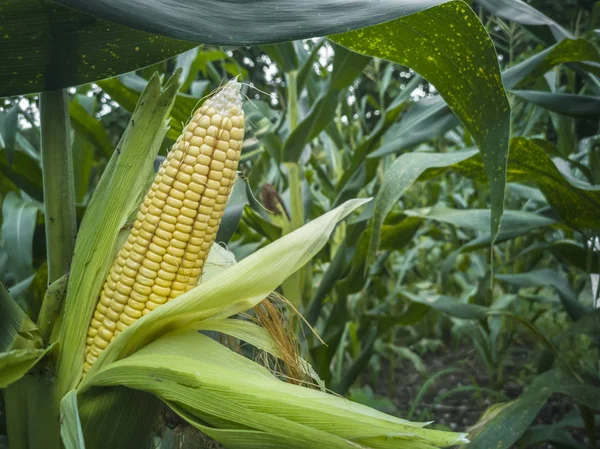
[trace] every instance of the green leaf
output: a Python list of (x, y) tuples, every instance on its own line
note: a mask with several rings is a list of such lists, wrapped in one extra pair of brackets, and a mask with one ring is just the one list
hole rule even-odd
[(33, 237), (35, 229), (39, 207), (31, 201), (27, 201), (20, 198), (14, 193), (10, 192), (5, 198), (3, 203), (2, 210), (3, 221), (1, 229), (5, 247), (8, 255), (9, 267), (9, 271), (14, 275), (16, 280), (19, 281), (24, 279), (33, 273), (33, 262), (32, 258), (33, 244)]
[[(436, 207), (416, 210), (406, 210), (402, 212), (408, 216), (434, 220), (451, 224), (455, 226), (470, 229), (481, 232), (489, 237), (489, 232), (490, 214), (489, 209), (471, 209), (465, 210), (448, 208), (443, 206), (434, 206)], [(531, 212), (506, 210), (502, 218), (498, 240), (505, 240), (508, 236), (521, 235), (533, 229), (543, 226), (547, 226), (556, 223), (554, 220)]]
[[(97, 83), (100, 87), (125, 109), (131, 112), (135, 110), (144, 89), (146, 88), (148, 81), (134, 74), (129, 74), (116, 78), (107, 79)], [(186, 94), (178, 93), (173, 106), (170, 112), (171, 119), (169, 123), (169, 128), (167, 132), (167, 137), (174, 141), (179, 137), (183, 130), (184, 124), (188, 122), (190, 116), (198, 106), (200, 101), (199, 99)]]
[(343, 0), (310, 0), (293, 4), (284, 0), (259, 0), (255, 2), (212, 0), (201, 3), (194, 0), (181, 0), (176, 8), (166, 8), (161, 0), (134, 1), (125, 7), (119, 0), (109, 0), (95, 4), (82, 0), (59, 0), (60, 3), (109, 21), (178, 39), (217, 45), (241, 45), (246, 46), (287, 41), (336, 33), (360, 28), (398, 17), (408, 15), (440, 4), (439, 0), (421, 0), (400, 3), (392, 0), (383, 0), (377, 3), (361, 0), (349, 5)]
[(0, 150), (0, 173), (4, 176), (9, 179), (19, 188), (33, 198), (41, 202), (43, 198), (42, 175), (39, 160), (36, 160), (26, 153), (21, 151), (14, 151), (13, 156), (12, 165), (8, 159), (9, 155), (6, 150)]
[(475, 430), (469, 434), (470, 442), (467, 449), (506, 449), (516, 442), (527, 430), (539, 412), (550, 396), (551, 392), (546, 388), (536, 388), (532, 385), (528, 390), (517, 399), (507, 403), (497, 404), (489, 408), (475, 426)]
[(229, 199), (218, 229), (215, 241), (221, 243), (227, 244), (233, 235), (237, 228), (243, 213), (244, 207), (248, 203), (247, 194), (247, 187), (246, 183), (239, 179), (234, 185), (231, 195)]
[(538, 31), (535, 33), (543, 37), (547, 41), (554, 40), (559, 41), (566, 38), (573, 38), (574, 36), (560, 25), (530, 5), (521, 0), (477, 0), (477, 3), (496, 16), (524, 25), (536, 27), (544, 26), (548, 28), (550, 35), (543, 34)]
[(600, 115), (600, 98), (592, 96), (560, 93), (554, 93), (539, 91), (511, 90), (510, 93), (524, 100), (553, 112), (572, 117), (582, 119), (597, 119)]
[(155, 433), (160, 413), (165, 408), (160, 400), (150, 394), (121, 387), (92, 389), (85, 393), (79, 391), (77, 400), (80, 420), (87, 449), (112, 449), (153, 448), (155, 444), (150, 437)]
[(83, 353), (87, 329), (97, 302), (97, 297), (113, 259), (119, 232), (143, 195), (147, 180), (152, 172), (154, 160), (166, 133), (166, 120), (179, 87), (176, 81), (177, 72), (161, 90), (158, 74), (151, 79), (139, 102), (139, 106), (134, 113), (130, 123), (118, 146), (120, 152), (114, 152), (88, 206), (78, 234), (69, 278), (68, 291), (64, 307), (60, 338), (61, 342), (58, 367), (59, 393), (63, 396), (79, 382), (83, 366)]
[(438, 172), (470, 158), (477, 154), (477, 150), (471, 150), (452, 153), (441, 154), (421, 153), (407, 153), (398, 157), (385, 173), (384, 179), (376, 199), (369, 249), (367, 253), (367, 265), (373, 263), (381, 238), (381, 228), (386, 216), (393, 206), (408, 189), (425, 171)]
[(503, 208), (510, 122), (510, 107), (501, 81), (498, 63), (493, 45), (487, 33), (477, 17), (465, 3), (460, 1), (451, 1), (434, 8), (376, 26), (330, 37), (336, 42), (360, 53), (392, 61), (412, 68), (434, 85), (440, 94), (476, 141), (481, 152), (486, 172), (490, 183), (492, 210), (491, 233), (494, 238), (498, 230)]
[(333, 45), (335, 50), (333, 65), (333, 69), (328, 87), (317, 99), (306, 116), (298, 125), (285, 141), (283, 147), (283, 162), (294, 162), (298, 161), (306, 144), (320, 133), (332, 120), (338, 105), (338, 98), (341, 91), (346, 88), (359, 76), (370, 59), (364, 56), (357, 54), (337, 45)]
[(18, 129), (18, 114), (20, 110), (18, 103), (13, 105), (10, 109), (0, 114), (0, 145), (4, 147), (7, 154), (8, 165), (11, 166), (13, 162), (16, 138)]
[(12, 383), (20, 379), (44, 357), (54, 346), (51, 346), (45, 349), (18, 349), (0, 353), (0, 388), (5, 388)]
[(400, 290), (398, 293), (402, 296), (411, 301), (423, 305), (453, 317), (464, 319), (469, 319), (478, 320), (483, 319), (487, 316), (488, 308), (479, 305), (460, 302), (450, 297), (440, 295), (430, 296), (426, 297), (426, 298), (415, 295), (405, 290)]
[(447, 105), (440, 96), (428, 99), (423, 99), (413, 105), (397, 124), (393, 125), (385, 135), (385, 143), (375, 151), (369, 154), (368, 158), (374, 158), (383, 156), (390, 153), (394, 153), (404, 149), (409, 148), (441, 136), (451, 129), (457, 126), (459, 122), (455, 115), (451, 111)]
[(73, 100), (69, 101), (69, 113), (71, 124), (76, 132), (80, 133), (86, 137), (91, 142), (108, 158), (113, 154), (114, 147), (102, 123), (94, 117), (79, 103)]
[(11, 349), (19, 349), (35, 347), (36, 344), (42, 342), (37, 338), (36, 329), (34, 324), (14, 300), (4, 286), (0, 282), (0, 351), (5, 352)]
[(517, 399), (508, 403), (495, 405), (486, 412), (480, 421), (475, 427), (475, 431), (470, 434), (471, 442), (467, 448), (472, 449), (503, 449), (507, 448), (517, 441), (529, 427), (544, 404), (553, 392), (568, 395), (580, 403), (597, 410), (600, 400), (600, 388), (581, 383), (569, 375), (557, 369), (553, 369), (537, 376), (532, 382), (526, 391)]
[(6, 0), (0, 7), (0, 37), (3, 43), (0, 47), (0, 57), (3, 63), (0, 67), (0, 97), (50, 90), (87, 83), (138, 69), (169, 58), (196, 46), (195, 44), (132, 29), (87, 15), (46, 0)]
[(497, 274), (495, 279), (514, 285), (522, 287), (527, 287), (534, 286), (538, 287), (551, 286), (557, 291), (565, 308), (572, 319), (576, 321), (583, 316), (590, 312), (589, 308), (585, 306), (578, 301), (577, 296), (569, 284), (568, 280), (559, 274), (556, 270), (550, 269), (538, 269), (526, 273), (510, 274)]
[[(543, 75), (556, 65), (572, 62), (581, 62), (586, 61), (600, 63), (600, 54), (594, 45), (590, 42), (583, 39), (563, 39), (563, 40), (514, 66), (504, 71), (502, 76), (505, 88), (510, 89), (526, 84)], [(597, 75), (600, 75), (600, 67), (596, 65), (587, 65), (579, 64)]]
[(60, 430), (63, 443), (66, 449), (85, 449), (85, 444), (82, 427), (81, 425), (77, 401), (77, 390), (72, 390), (64, 396), (60, 402)]
[[(585, 228), (600, 229), (600, 187), (589, 185), (573, 177), (566, 178), (547, 154), (556, 154), (556, 149), (550, 144), (541, 140), (518, 137), (511, 140), (507, 177), (509, 181), (535, 184), (541, 191), (552, 208), (560, 217), (563, 222), (578, 229)], [(456, 165), (454, 169), (467, 176), (483, 180), (481, 163), (475, 157)]]

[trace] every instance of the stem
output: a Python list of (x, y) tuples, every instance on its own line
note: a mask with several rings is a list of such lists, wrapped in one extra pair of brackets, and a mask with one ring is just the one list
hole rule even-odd
[(76, 227), (74, 180), (69, 131), (68, 100), (67, 93), (65, 89), (45, 92), (40, 95), (40, 112), (42, 137), (41, 152), (44, 198), (46, 241), (48, 268), (48, 284), (52, 283), (68, 272), (74, 250)]
[[(285, 163), (288, 173), (288, 183), (290, 194), (290, 208), (291, 222), (288, 232), (291, 232), (301, 227), (304, 223), (304, 210), (301, 179), (302, 175), (300, 166), (297, 161)], [(298, 111), (297, 71), (291, 71), (287, 73), (287, 92), (288, 114), (290, 133), (297, 127), (299, 122)], [(308, 270), (306, 267), (293, 274), (284, 284), (284, 293), (292, 303), (298, 305), (302, 302), (304, 296), (303, 294)]]
[(287, 73), (287, 79), (288, 115), (289, 119), (290, 133), (297, 127), (298, 123), (298, 106), (297, 83), (297, 71), (291, 71)]

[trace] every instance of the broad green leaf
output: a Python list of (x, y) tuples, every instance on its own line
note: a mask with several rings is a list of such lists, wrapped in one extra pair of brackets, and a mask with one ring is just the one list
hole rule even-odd
[(458, 120), (440, 96), (429, 99), (423, 99), (413, 105), (397, 124), (392, 126), (385, 135), (385, 143), (375, 151), (369, 154), (369, 158), (381, 157), (386, 154), (398, 152), (399, 151), (439, 137), (459, 124)]
[(298, 125), (285, 141), (282, 149), (284, 162), (298, 162), (305, 145), (323, 131), (333, 118), (338, 105), (338, 98), (341, 91), (349, 86), (362, 71), (369, 61), (367, 57), (357, 54), (337, 45), (333, 45), (335, 50), (333, 65), (333, 69), (328, 87), (317, 99), (306, 116)]
[(553, 392), (568, 395), (580, 403), (597, 410), (600, 400), (600, 389), (590, 385), (581, 383), (571, 376), (556, 369), (554, 369), (537, 376), (532, 382), (524, 394), (515, 400), (504, 404), (497, 404), (488, 410), (470, 435), (471, 442), (468, 446), (469, 449), (504, 449), (509, 447), (519, 439), (529, 427), (544, 404)]
[(195, 44), (132, 29), (87, 15), (46, 0), (6, 0), (0, 7), (0, 24), (2, 44), (0, 48), (0, 57), (4, 63), (0, 67), (0, 97), (51, 90), (86, 83), (132, 71), (166, 59), (196, 46)]
[(538, 269), (526, 273), (510, 274), (497, 274), (495, 279), (514, 285), (525, 287), (535, 286), (538, 287), (551, 286), (558, 292), (562, 303), (571, 318), (575, 321), (590, 312), (589, 308), (585, 306), (578, 301), (577, 296), (569, 284), (568, 280), (559, 274), (556, 270), (550, 269)]
[(560, 25), (530, 5), (521, 0), (477, 0), (477, 3), (496, 16), (524, 25), (536, 27), (547, 27), (551, 35), (544, 34), (539, 31), (535, 32), (548, 42), (552, 40), (559, 41), (566, 38), (572, 39), (574, 36)]
[[(564, 263), (578, 268), (587, 272), (596, 273), (600, 273), (600, 261), (596, 260), (588, 260), (591, 258), (588, 255), (589, 250), (579, 243), (572, 240), (560, 240), (551, 242), (546, 249), (549, 249), (553, 254), (556, 257)], [(596, 259), (592, 257), (591, 259)]]
[(148, 178), (152, 171), (154, 160), (166, 133), (166, 121), (178, 89), (175, 77), (168, 81), (162, 90), (158, 76), (153, 76), (140, 99), (140, 106), (134, 113), (130, 123), (118, 146), (120, 152), (114, 152), (92, 197), (79, 230), (69, 278), (68, 291), (64, 306), (60, 337), (59, 360), (58, 366), (59, 392), (63, 396), (78, 383), (82, 371), (84, 344), (88, 326), (97, 302), (97, 297), (112, 262), (120, 230), (142, 196)]
[(470, 444), (461, 448), (476, 449), (506, 449), (516, 442), (528, 429), (543, 406), (551, 395), (550, 389), (531, 385), (528, 390), (517, 399), (507, 403), (496, 404), (488, 409), (480, 420), (475, 426), (475, 430), (469, 434)]
[(572, 117), (582, 119), (597, 119), (600, 115), (600, 97), (560, 93), (555, 93), (539, 91), (511, 90), (510, 93), (524, 100), (553, 112)]
[(23, 377), (33, 367), (51, 350), (53, 346), (51, 346), (45, 349), (18, 349), (0, 353), (0, 388), (4, 388)]
[[(143, 91), (147, 85), (148, 81), (134, 74), (129, 74), (124, 76), (107, 79), (97, 83), (100, 87), (125, 109), (131, 112), (135, 110)], [(199, 99), (186, 94), (178, 93), (170, 113), (171, 118), (166, 136), (174, 142), (182, 132), (184, 125), (188, 122), (189, 118), (199, 104)]]
[(247, 197), (247, 187), (246, 183), (239, 179), (234, 185), (218, 230), (215, 241), (221, 243), (227, 244), (233, 235), (238, 226), (240, 220), (245, 206), (248, 202)]
[[(503, 72), (503, 81), (506, 89), (512, 89), (520, 85), (526, 84), (541, 76), (557, 65), (572, 62), (582, 62), (586, 61), (596, 63), (600, 63), (600, 55), (598, 51), (591, 42), (581, 39), (564, 39), (554, 45), (536, 54), (522, 62), (508, 69)], [(596, 65), (585, 65), (584, 67), (597, 75), (600, 75), (600, 67)]]
[(4, 112), (0, 113), (0, 146), (4, 147), (6, 152), (8, 164), (10, 167), (13, 162), (16, 138), (18, 130), (18, 117), (20, 109), (18, 103), (12, 106), (11, 108)]
[(112, 154), (114, 150), (114, 146), (111, 141), (102, 123), (96, 119), (93, 115), (86, 110), (84, 106), (74, 100), (69, 100), (69, 114), (72, 127), (77, 132), (85, 136), (103, 153), (105, 157), (109, 158)]
[(27, 333), (35, 331), (35, 326), (11, 296), (4, 286), (0, 282), (0, 351), (5, 352), (16, 348), (20, 349), (24, 347), (29, 347), (28, 343), (23, 344), (23, 338), (27, 339), (32, 335)]
[(42, 175), (39, 161), (34, 159), (29, 155), (21, 151), (14, 151), (12, 165), (9, 162), (7, 150), (0, 150), (0, 173), (11, 181), (19, 188), (33, 198), (41, 202), (43, 198)]
[(385, 218), (394, 205), (413, 183), (427, 170), (434, 172), (442, 171), (458, 163), (472, 158), (478, 151), (470, 150), (453, 153), (440, 154), (424, 153), (407, 153), (398, 157), (385, 173), (384, 179), (376, 199), (371, 236), (367, 258), (367, 265), (373, 262), (381, 239), (381, 228)]
[(178, 39), (217, 45), (252, 45), (281, 42), (336, 33), (360, 28), (398, 17), (408, 15), (441, 4), (439, 0), (396, 1), (386, 0), (376, 3), (361, 0), (349, 5), (343, 0), (313, 0), (297, 3), (290, 3), (283, 0), (259, 0), (254, 2), (213, 0), (202, 3), (192, 0), (181, 0), (177, 8), (166, 8), (161, 0), (134, 1), (125, 6), (118, 0), (108, 0), (102, 3), (92, 4), (84, 0), (59, 0), (63, 4), (112, 22)]
[[(542, 192), (553, 209), (565, 223), (576, 228), (600, 228), (600, 187), (592, 186), (574, 178), (565, 178), (548, 154), (556, 151), (553, 146), (546, 142), (518, 137), (511, 140), (511, 145), (507, 176), (509, 181), (535, 184)], [(473, 158), (458, 165), (454, 168), (465, 175), (483, 179), (475, 173), (481, 173), (481, 163)]]
[(207, 319), (225, 318), (250, 309), (278, 287), (282, 282), (308, 262), (325, 244), (338, 222), (369, 200), (358, 200), (349, 201), (247, 257), (233, 266), (178, 297), (177, 301), (169, 302), (135, 322), (115, 338), (92, 367), (90, 373), (115, 360), (125, 357), (171, 329), (191, 327), (198, 323)]
[[(411, 217), (416, 217), (438, 221), (481, 232), (489, 237), (489, 232), (490, 214), (489, 209), (464, 209), (466, 210), (448, 208), (441, 206), (434, 206), (436, 207), (416, 210), (406, 210), (402, 212)], [(543, 226), (547, 226), (556, 223), (551, 219), (531, 212), (506, 210), (501, 221), (500, 231), (498, 235), (498, 240), (502, 241), (515, 235), (521, 235), (533, 229)]]
[(151, 438), (156, 429), (156, 424), (164, 407), (163, 403), (152, 395), (122, 387), (94, 389), (82, 394), (79, 390), (77, 400), (80, 420), (87, 449), (115, 449), (154, 448)]
[(2, 227), (2, 236), (8, 256), (9, 266), (9, 271), (14, 275), (16, 280), (19, 281), (24, 279), (33, 273), (33, 262), (32, 258), (33, 244), (33, 237), (39, 209), (38, 205), (30, 201), (24, 200), (18, 197), (15, 193), (11, 192), (5, 198), (2, 207), (2, 214), (3, 218)]
[(336, 42), (354, 51), (405, 65), (411, 68), (432, 83), (478, 144), (490, 184), (492, 212), (491, 233), (494, 238), (498, 230), (503, 209), (510, 120), (510, 107), (501, 81), (498, 63), (493, 45), (487, 33), (477, 17), (464, 2), (452, 1), (434, 8), (376, 26), (330, 37)]
[(460, 302), (447, 296), (439, 295), (424, 297), (416, 295), (404, 290), (402, 290), (397, 293), (413, 302), (421, 304), (446, 314), (453, 317), (464, 319), (473, 319), (478, 320), (483, 319), (487, 316), (488, 308), (479, 305)]
[(61, 399), (60, 408), (60, 430), (63, 443), (66, 449), (85, 449), (85, 443), (79, 415), (77, 400), (77, 390), (72, 390)]
[[(95, 161), (94, 146), (91, 140), (85, 134), (75, 131), (72, 146), (72, 153), (75, 190), (75, 199), (76, 203), (84, 203), (88, 200), (87, 196), (90, 185), (90, 179)], [(79, 94), (77, 97), (80, 104), (88, 114), (93, 114), (96, 106), (96, 98)], [(114, 149), (112, 144), (108, 156), (109, 158)]]

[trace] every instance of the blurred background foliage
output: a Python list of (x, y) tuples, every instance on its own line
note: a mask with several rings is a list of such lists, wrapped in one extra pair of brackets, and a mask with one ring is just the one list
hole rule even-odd
[[(327, 345), (323, 345), (305, 328), (298, 334), (305, 354), (331, 390), (380, 409), (413, 420), (435, 420), (439, 426), (460, 430), (472, 428), (472, 448), (541, 447), (598, 448), (600, 413), (598, 274), (600, 267), (600, 101), (599, 4), (590, 0), (531, 0), (534, 10), (507, 18), (511, 1), (471, 3), (495, 43), (512, 111), (506, 209), (497, 241), (490, 251), (490, 190), (472, 138), (430, 84), (412, 70), (383, 60), (362, 58), (324, 38), (245, 48), (201, 46), (140, 71), (69, 89), (78, 218), (82, 216), (95, 186), (127, 123), (146, 82), (155, 70), (167, 76), (182, 67), (182, 87), (171, 116), (171, 127), (162, 151), (164, 156), (198, 100), (237, 74), (245, 85), (247, 132), (238, 180), (218, 239), (241, 259), (293, 229), (289, 169), (283, 154), (295, 147), (302, 172), (304, 222), (315, 218), (349, 197), (380, 196), (359, 217), (337, 229), (333, 240), (312, 263), (284, 284), (281, 292), (299, 308)], [(46, 289), (45, 248), (38, 98), (37, 94), (0, 99), (0, 220), (0, 280), (34, 318)], [(290, 82), (296, 84), (298, 125), (290, 141)], [(378, 231), (370, 220), (383, 201), (381, 192), (393, 191)], [(541, 13), (550, 25), (533, 27), (528, 20)], [(371, 258), (374, 232), (381, 234), (377, 253)], [(558, 25), (569, 34), (558, 37), (547, 31)]]

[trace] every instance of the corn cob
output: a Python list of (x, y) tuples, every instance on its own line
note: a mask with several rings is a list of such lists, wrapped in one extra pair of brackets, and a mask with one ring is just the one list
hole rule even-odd
[(213, 242), (235, 179), (244, 133), (244, 117), (241, 105), (240, 84), (234, 79), (210, 98), (197, 110), (161, 166), (137, 213), (137, 218), (127, 239), (118, 253), (105, 282), (88, 331), (84, 369), (85, 374), (113, 338), (139, 318), (195, 286), (202, 275), (204, 264)]

